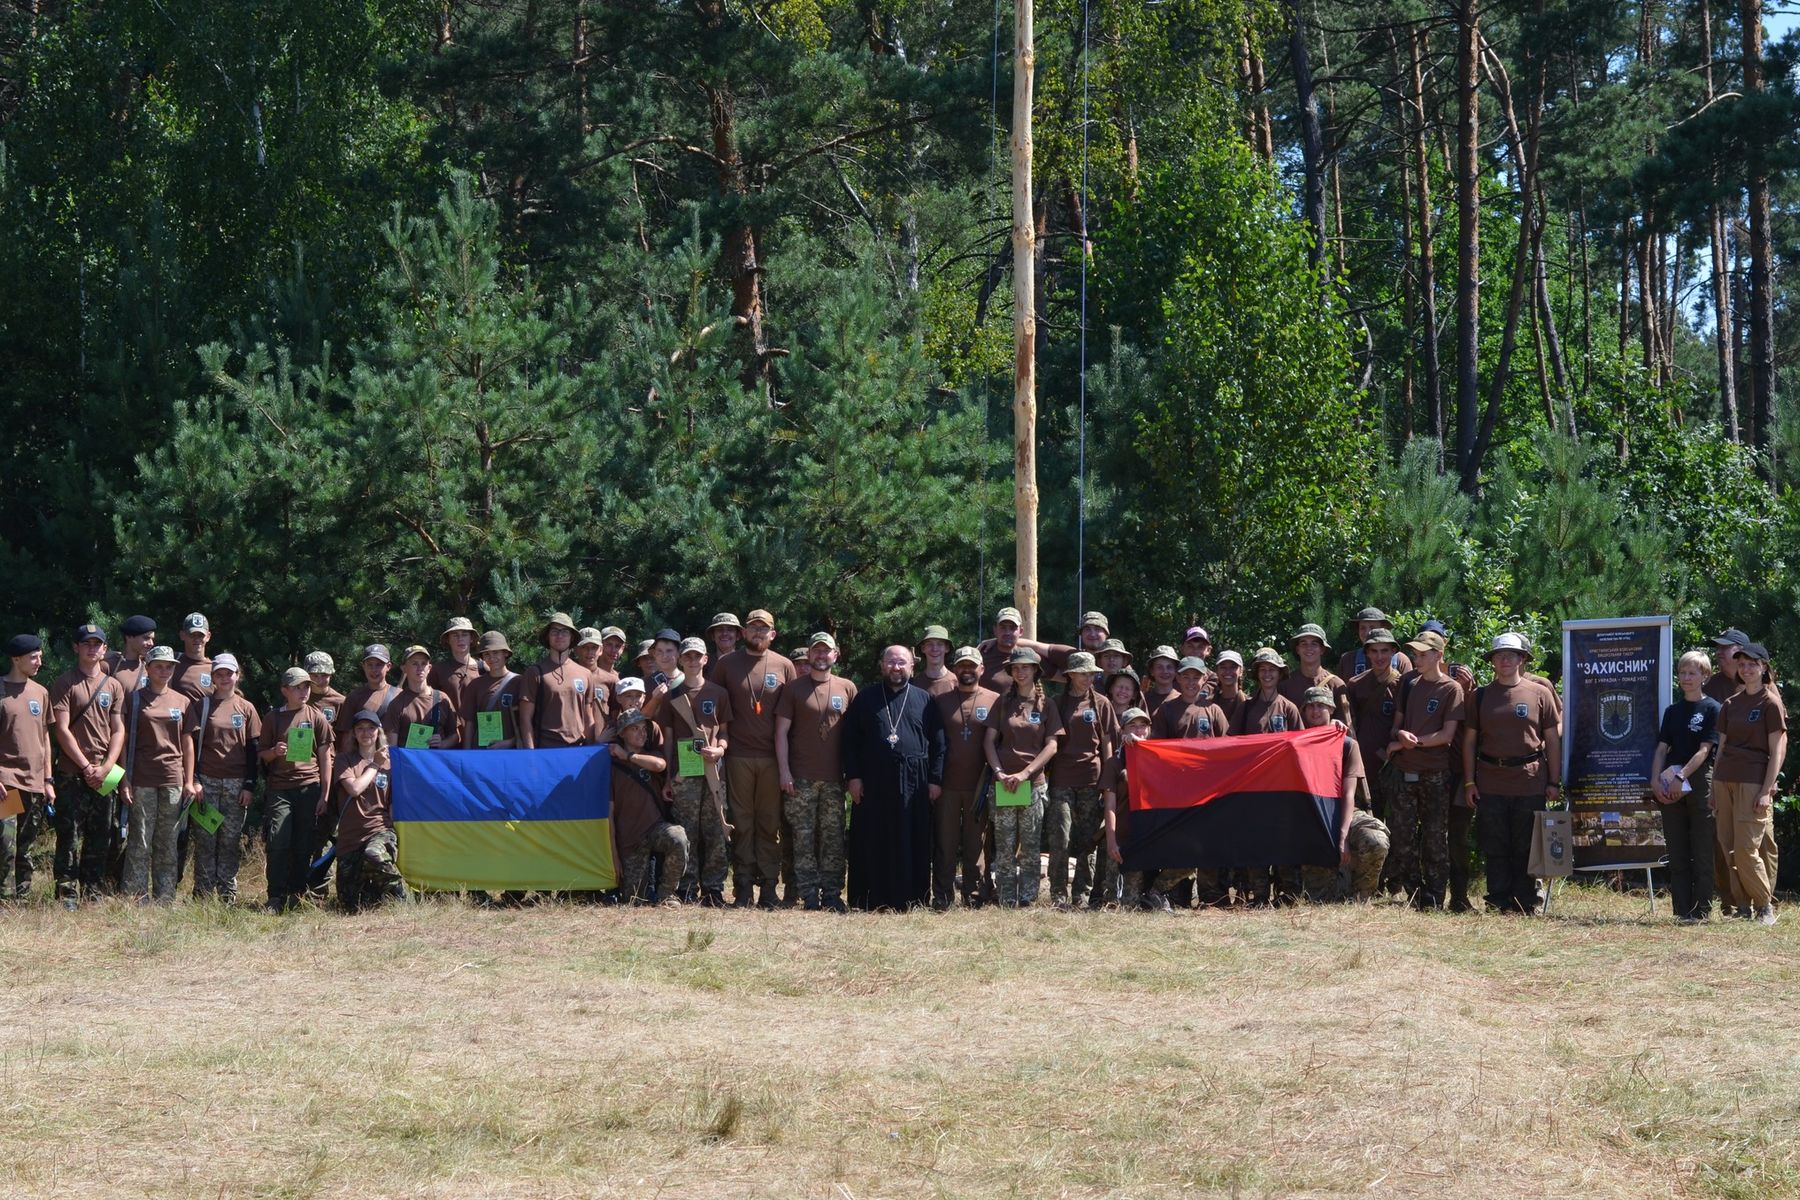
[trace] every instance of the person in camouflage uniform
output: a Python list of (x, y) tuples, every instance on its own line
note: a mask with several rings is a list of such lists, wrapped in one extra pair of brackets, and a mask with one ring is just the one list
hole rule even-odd
[[(1074, 858), (1073, 902), (1078, 905), (1087, 899), (1094, 880), (1093, 855), (1102, 830), (1103, 806), (1100, 785), (1102, 770), (1120, 742), (1117, 718), (1109, 699), (1094, 686), (1099, 669), (1092, 655), (1080, 650), (1070, 655), (1064, 671), (1069, 683), (1064, 694), (1054, 699), (1065, 731), (1048, 771), (1049, 784), (1043, 829), (1044, 845), (1049, 861), (1049, 887), (1052, 904), (1063, 908), (1070, 904), (1069, 859)], [(1096, 893), (1091, 904), (1097, 908), (1103, 901)]]
[[(1337, 868), (1305, 866), (1301, 869), (1301, 892), (1309, 902), (1336, 902), (1353, 897), (1361, 902), (1371, 899), (1378, 887), (1389, 849), (1388, 828), (1365, 809), (1355, 806), (1364, 772), (1358, 741), (1346, 732), (1343, 741), (1343, 774), (1337, 835), (1340, 862)], [(1305, 728), (1316, 728), (1328, 724), (1335, 714), (1336, 702), (1332, 688), (1318, 685), (1303, 694), (1302, 717)]]
[[(681, 885), (682, 896), (708, 907), (725, 907), (722, 890), (728, 873), (730, 825), (726, 820), (725, 783), (719, 764), (728, 746), (727, 728), (733, 716), (726, 689), (705, 677), (708, 660), (705, 641), (690, 636), (679, 643), (680, 676), (660, 700), (657, 716), (673, 768), (666, 773), (665, 796), (688, 839), (689, 857)], [(680, 745), (691, 747), (684, 768)]]
[(845, 800), (841, 747), (843, 719), (857, 690), (853, 684), (831, 673), (839, 650), (831, 633), (813, 633), (806, 654), (807, 673), (784, 686), (777, 702), (775, 744), (784, 816), (791, 832), (797, 890), (807, 911), (848, 911), (842, 897), (846, 868), (845, 847)]
[(629, 709), (617, 719), (616, 738), (607, 748), (612, 761), (612, 829), (619, 858), (618, 890), (623, 902), (648, 901), (650, 886), (648, 863), (652, 855), (660, 858), (662, 883), (658, 898), (664, 907), (680, 906), (678, 883), (687, 868), (689, 844), (683, 827), (668, 820), (662, 805), (666, 760), (645, 750), (651, 724), (640, 709)]
[(1403, 682), (1388, 750), (1390, 762), (1400, 773), (1400, 782), (1391, 799), (1389, 815), (1395, 858), (1388, 875), (1409, 894), (1414, 906), (1433, 910), (1443, 903), (1450, 870), (1449, 817), (1453, 801), (1451, 767), (1465, 711), (1461, 687), (1444, 669), (1445, 642), (1441, 635), (1426, 630), (1407, 645), (1419, 672)]

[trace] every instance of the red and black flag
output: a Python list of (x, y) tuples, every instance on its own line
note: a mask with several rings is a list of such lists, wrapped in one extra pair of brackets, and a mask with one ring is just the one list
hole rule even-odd
[(1337, 866), (1336, 828), (1342, 785), (1344, 733), (1333, 724), (1310, 730), (1226, 738), (1135, 741), (1126, 748), (1130, 803), (1129, 842), (1122, 848), (1123, 870), (1311, 865)]

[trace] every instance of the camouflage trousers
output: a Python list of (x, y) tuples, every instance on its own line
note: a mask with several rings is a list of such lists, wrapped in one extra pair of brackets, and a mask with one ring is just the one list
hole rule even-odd
[(193, 896), (198, 899), (215, 894), (226, 903), (236, 902), (237, 894), (237, 879), (242, 847), (242, 835), (247, 809), (239, 803), (239, 795), (246, 787), (243, 779), (219, 779), (201, 776), (202, 802), (211, 805), (224, 815), (224, 821), (213, 835), (196, 823), (190, 831), (194, 860)]
[(1031, 804), (1021, 806), (996, 806), (993, 810), (994, 854), (993, 871), (998, 903), (1006, 907), (1029, 906), (1036, 902), (1040, 879), (1040, 849), (1047, 788), (1040, 782), (1033, 785)]
[[(687, 865), (680, 879), (681, 886), (692, 890), (696, 885), (704, 891), (722, 891), (725, 885), (730, 847), (719, 805), (708, 795), (706, 778), (702, 777), (675, 778), (673, 808), (675, 818), (685, 833), (689, 850)], [(664, 879), (669, 878), (668, 868), (664, 866)]]
[(23, 793), (24, 811), (17, 816), (0, 821), (0, 899), (23, 899), (28, 896), (33, 878), (30, 853), (43, 819), (45, 804), (43, 793)]
[(133, 802), (130, 806), (122, 889), (126, 896), (141, 897), (152, 894), (157, 901), (171, 901), (176, 897), (179, 827), (186, 805), (180, 786), (160, 787), (143, 786), (132, 789)]
[(1388, 875), (1419, 903), (1435, 907), (1444, 900), (1450, 870), (1449, 845), (1450, 791), (1451, 777), (1447, 771), (1414, 773), (1414, 780), (1403, 777), (1391, 803), (1388, 818), (1391, 841)]
[[(1049, 863), (1049, 891), (1053, 903), (1070, 899), (1069, 858), (1074, 857), (1073, 899), (1077, 903), (1084, 902), (1094, 883), (1095, 843), (1102, 829), (1103, 811), (1102, 793), (1098, 787), (1048, 787), (1042, 830), (1043, 842)], [(1098, 853), (1104, 861), (1105, 855), (1102, 848)]]
[(84, 895), (93, 898), (101, 894), (105, 885), (109, 846), (115, 830), (115, 796), (100, 796), (77, 778), (58, 779), (58, 798), (53, 819), (56, 836), (54, 870), (56, 892), (60, 899), (74, 899)]
[(1359, 901), (1371, 900), (1379, 886), (1383, 866), (1390, 853), (1390, 835), (1388, 827), (1369, 812), (1359, 809), (1354, 813), (1345, 840), (1350, 863), (1336, 868), (1306, 866), (1301, 869), (1302, 892), (1313, 903), (1336, 902), (1353, 898)]
[(652, 827), (634, 849), (627, 853), (619, 875), (620, 894), (624, 900), (647, 899), (649, 857), (658, 855), (662, 861), (662, 901), (675, 897), (674, 881), (682, 879), (688, 866), (689, 848), (686, 833), (680, 825), (665, 821)]
[[(397, 863), (397, 837), (394, 829), (382, 829), (373, 835), (363, 847), (337, 855), (335, 861), (337, 898), (344, 911), (355, 912), (371, 899), (390, 897), (404, 900), (408, 897)], [(220, 837), (225, 832), (221, 826)]]
[(845, 876), (845, 794), (841, 783), (796, 779), (794, 793), (784, 797), (784, 816), (792, 834), (796, 883), (801, 899), (809, 899), (818, 893), (835, 897), (843, 891)]

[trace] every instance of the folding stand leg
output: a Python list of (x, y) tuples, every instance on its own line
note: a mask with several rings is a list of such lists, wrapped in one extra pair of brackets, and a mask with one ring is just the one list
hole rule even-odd
[(1656, 909), (1656, 894), (1653, 879), (1653, 865), (1646, 864), (1645, 869), (1647, 890), (1648, 894), (1649, 914), (1653, 919)]

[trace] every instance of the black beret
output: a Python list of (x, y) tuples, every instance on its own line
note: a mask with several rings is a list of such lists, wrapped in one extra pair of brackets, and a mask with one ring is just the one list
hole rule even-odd
[(153, 619), (144, 615), (134, 615), (125, 619), (121, 627), (124, 636), (141, 636), (155, 632), (157, 626)]
[(34, 634), (22, 633), (11, 638), (7, 645), (7, 653), (9, 657), (19, 657), (28, 655), (42, 649), (41, 639)]

